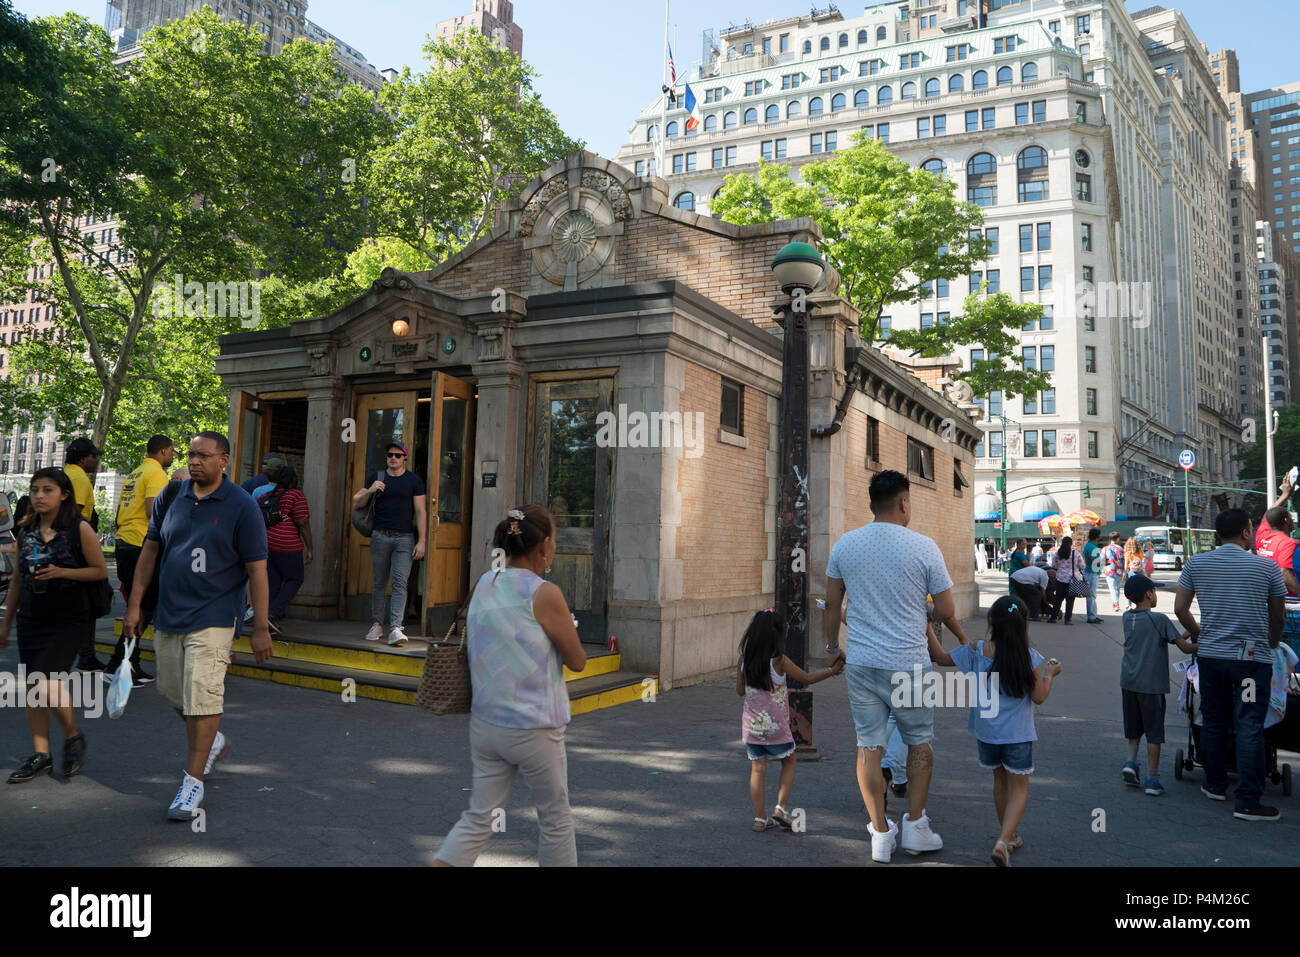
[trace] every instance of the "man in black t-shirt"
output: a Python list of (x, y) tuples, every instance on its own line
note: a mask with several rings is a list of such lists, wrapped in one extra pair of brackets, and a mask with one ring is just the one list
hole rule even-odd
[(426, 489), (422, 478), (406, 469), (409, 451), (401, 442), (390, 442), (386, 448), (387, 472), (373, 478), (368, 477), (369, 484), (356, 492), (353, 498), (353, 508), (363, 508), (375, 495), (375, 522), (370, 544), (373, 579), (371, 607), (372, 625), (366, 636), (367, 640), (376, 641), (383, 637), (387, 583), (391, 572), (392, 594), (387, 616), (389, 645), (402, 645), (408, 640), (402, 628), (407, 595), (407, 584), (413, 562), (425, 556), (426, 517)]

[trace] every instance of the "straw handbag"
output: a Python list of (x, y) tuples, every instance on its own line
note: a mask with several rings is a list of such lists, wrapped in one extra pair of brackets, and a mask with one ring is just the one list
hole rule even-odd
[(468, 604), (468, 600), (461, 607), (443, 639), (439, 642), (430, 643), (417, 692), (416, 705), (439, 715), (470, 713), (472, 687), (466, 645), (467, 624), (463, 616)]

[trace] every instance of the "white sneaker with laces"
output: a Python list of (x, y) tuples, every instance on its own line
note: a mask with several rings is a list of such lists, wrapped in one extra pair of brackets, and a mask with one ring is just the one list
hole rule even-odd
[(203, 799), (204, 791), (203, 782), (186, 773), (176, 796), (168, 811), (169, 820), (189, 821), (195, 817)]
[(245, 608), (243, 619), (245, 623), (253, 621), (255, 611), (251, 605)]
[(388, 639), (387, 644), (391, 646), (395, 646), (404, 644), (409, 640), (400, 626), (391, 629)]
[(224, 759), (229, 753), (231, 749), (230, 739), (218, 730), (206, 761), (204, 771), (205, 777), (212, 773), (214, 767), (217, 762)]
[(924, 852), (942, 850), (943, 844), (941, 837), (931, 830), (928, 817), (923, 810), (922, 817), (915, 821), (910, 820), (910, 815), (905, 813), (902, 823), (902, 845), (904, 850), (914, 855)]
[(365, 636), (365, 640), (370, 641), (377, 641), (381, 639), (383, 635), (383, 629), (381, 624), (376, 622), (371, 627)]
[(896, 822), (888, 821), (889, 827), (887, 831), (883, 833), (877, 832), (872, 824), (868, 823), (868, 829), (871, 835), (872, 849), (872, 861), (880, 863), (889, 863), (897, 844), (898, 827)]

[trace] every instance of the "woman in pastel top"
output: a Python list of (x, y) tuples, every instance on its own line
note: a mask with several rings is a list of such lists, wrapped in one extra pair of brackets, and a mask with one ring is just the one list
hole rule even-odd
[[(518, 772), (523, 774), (536, 805), (539, 829), (539, 862), (542, 866), (577, 865), (576, 843), (569, 805), (565, 732), (571, 713), (562, 668), (582, 672), (587, 658), (560, 587), (540, 577), (550, 569), (556, 550), (556, 526), (551, 512), (537, 504), (509, 511), (494, 531), (494, 566), (475, 583), (467, 616), (467, 645), (472, 684), (470, 731), (473, 785), (469, 806), (443, 842), (434, 862), (436, 866), (471, 866), (500, 820)], [(503, 556), (506, 567), (496, 567)]]

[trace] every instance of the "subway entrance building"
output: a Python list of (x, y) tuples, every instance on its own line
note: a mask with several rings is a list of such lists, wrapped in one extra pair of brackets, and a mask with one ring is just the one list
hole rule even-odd
[[(330, 315), (223, 338), (217, 369), (230, 396), (231, 477), (239, 482), (258, 471), (263, 453), (279, 451), (298, 469), (312, 512), (315, 558), (289, 614), (297, 631), (311, 630), (305, 621), (355, 620), (359, 637), (369, 626), (370, 544), (350, 526), (351, 496), (385, 467), (385, 444), (394, 439), (410, 446), (409, 466), (428, 486), (427, 555), (412, 571), (408, 632), (441, 636), (472, 583), (491, 563), (490, 534), (509, 507), (534, 502), (549, 506), (558, 521), (557, 555), (548, 577), (562, 588), (585, 642), (604, 644), (614, 635), (627, 667), (656, 676), (665, 689), (734, 667), (739, 639), (752, 613), (774, 604), (781, 364), (780, 292), (769, 266), (789, 241), (819, 242), (819, 228), (807, 219), (740, 227), (671, 207), (664, 180), (644, 177), (584, 151), (555, 164), (497, 212), (496, 229), (436, 268), (416, 275), (386, 270), (365, 295)], [(973, 461), (979, 434), (967, 412), (858, 339), (855, 308), (836, 295), (834, 274), (813, 296), (810, 421), (829, 426), (848, 387), (853, 392), (842, 430), (810, 443), (811, 592), (821, 594), (830, 547), (842, 533), (871, 520), (866, 488), (877, 470), (890, 467), (910, 474), (917, 529), (939, 541), (955, 583), (959, 615), (979, 606), (973, 571)], [(810, 653), (820, 651), (820, 611), (810, 612)]]

